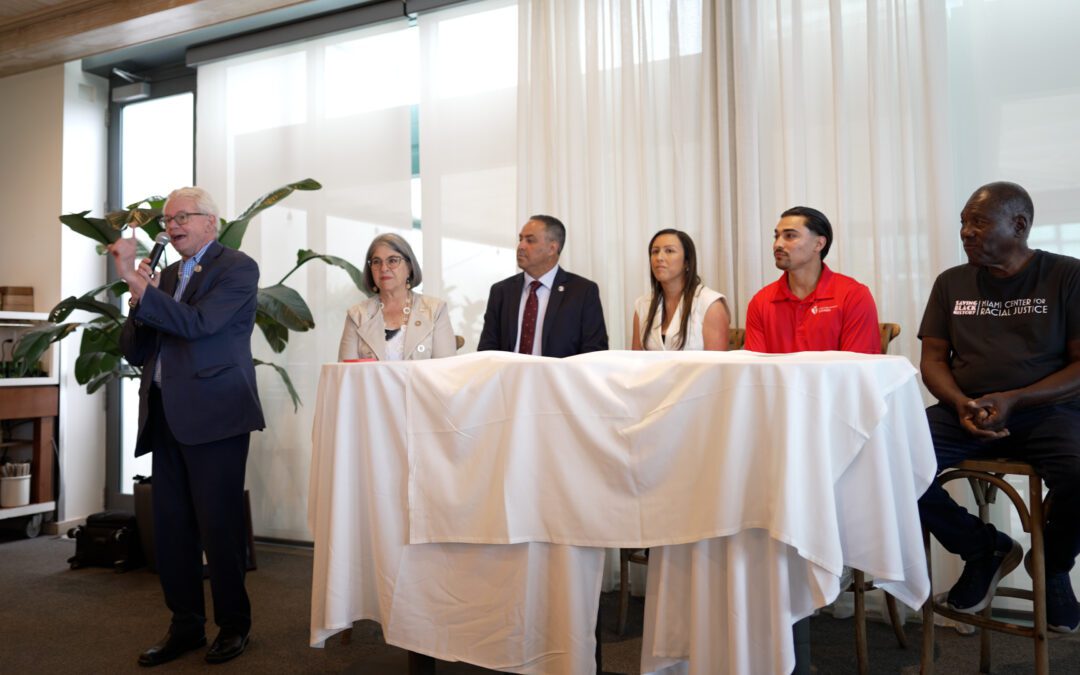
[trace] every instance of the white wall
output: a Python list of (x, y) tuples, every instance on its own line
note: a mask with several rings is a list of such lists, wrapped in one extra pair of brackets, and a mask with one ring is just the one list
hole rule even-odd
[(0, 286), (33, 286), (35, 294), (35, 311), (47, 311), (60, 299), (61, 224), (56, 220), (61, 204), (61, 185), (63, 89), (64, 67), (57, 66), (0, 79), (0, 145), (3, 155), (0, 168)]
[[(3, 150), (0, 177), (0, 285), (34, 286), (36, 311), (46, 312), (64, 297), (79, 294), (104, 282), (104, 264), (88, 240), (67, 230), (58, 220), (60, 213), (91, 208), (100, 216), (105, 199), (107, 86), (103, 79), (82, 74), (78, 62), (0, 79), (0, 146)], [(79, 337), (67, 338), (61, 352), (61, 403), (59, 424), (61, 489), (58, 519), (62, 522), (82, 518), (103, 508), (105, 471), (105, 415), (103, 394), (88, 396), (74, 380), (73, 371)]]
[[(61, 297), (77, 296), (106, 282), (106, 261), (96, 251), (92, 241), (59, 224), (56, 215), (90, 209), (95, 217), (103, 214), (107, 191), (107, 133), (108, 83), (104, 78), (83, 73), (79, 61), (64, 66), (63, 89), (62, 155), (60, 210), (52, 215), (61, 231), (59, 278)], [(60, 522), (80, 519), (103, 508), (106, 476), (106, 414), (104, 390), (89, 396), (75, 380), (73, 370), (79, 347), (79, 336), (71, 336), (64, 341), (61, 352), (61, 404), (59, 426), (62, 492)], [(93, 317), (79, 311), (68, 320), (82, 321)]]

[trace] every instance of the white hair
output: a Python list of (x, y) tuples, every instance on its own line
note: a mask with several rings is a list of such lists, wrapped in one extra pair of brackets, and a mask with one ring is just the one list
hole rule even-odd
[(198, 187), (184, 187), (173, 190), (167, 197), (163, 210), (169, 205), (167, 204), (175, 199), (189, 199), (193, 201), (198, 209), (202, 212), (215, 217), (215, 219), (219, 218), (219, 211), (217, 206), (210, 194), (205, 189)]

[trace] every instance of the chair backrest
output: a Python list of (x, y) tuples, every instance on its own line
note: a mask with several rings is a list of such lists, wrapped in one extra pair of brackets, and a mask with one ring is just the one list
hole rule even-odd
[(464, 346), (465, 340), (464, 336), (459, 335), (455, 335), (456, 350), (460, 350)]
[(901, 328), (899, 324), (893, 323), (880, 323), (879, 326), (881, 341), (881, 354), (887, 354), (889, 345), (901, 332)]
[(743, 348), (745, 339), (745, 329), (741, 328), (729, 328), (729, 335), (728, 350), (738, 350)]

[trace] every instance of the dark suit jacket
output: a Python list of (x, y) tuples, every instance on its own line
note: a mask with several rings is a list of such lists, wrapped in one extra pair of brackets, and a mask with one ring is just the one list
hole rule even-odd
[(172, 434), (183, 445), (195, 445), (224, 439), (266, 427), (257, 391), (251, 346), (257, 299), (258, 267), (251, 257), (212, 241), (178, 302), (172, 296), (178, 283), (179, 261), (161, 272), (159, 288), (148, 287), (137, 307), (131, 311), (121, 333), (121, 350), (130, 364), (142, 367), (139, 424), (136, 456), (152, 451), (145, 430), (148, 413), (149, 390), (158, 356), (162, 358), (161, 391), (163, 408)]
[[(541, 352), (543, 356), (562, 357), (608, 349), (608, 340), (597, 283), (566, 271), (560, 267), (552, 287), (543, 323)], [(524, 284), (524, 272), (492, 285), (485, 314), (484, 325), (477, 351), (491, 350), (514, 351), (517, 340), (518, 316)]]

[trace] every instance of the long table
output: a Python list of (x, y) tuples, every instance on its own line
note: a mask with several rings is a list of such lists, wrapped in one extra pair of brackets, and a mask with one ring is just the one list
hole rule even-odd
[(562, 359), (489, 352), (422, 362), (323, 365), (314, 422), (308, 517), (315, 541), (310, 642), (315, 647), (361, 618), (379, 621), (388, 643), (446, 660), (461, 660), (502, 671), (528, 673), (593, 673), (595, 625), (606, 547), (650, 547), (642, 671), (789, 673), (794, 664), (790, 624), (835, 599), (845, 563), (875, 576), (878, 585), (915, 609), (930, 593), (915, 500), (932, 481), (936, 467), (915, 370), (905, 358), (829, 352), (769, 356), (752, 353), (661, 353), (612, 351)]

